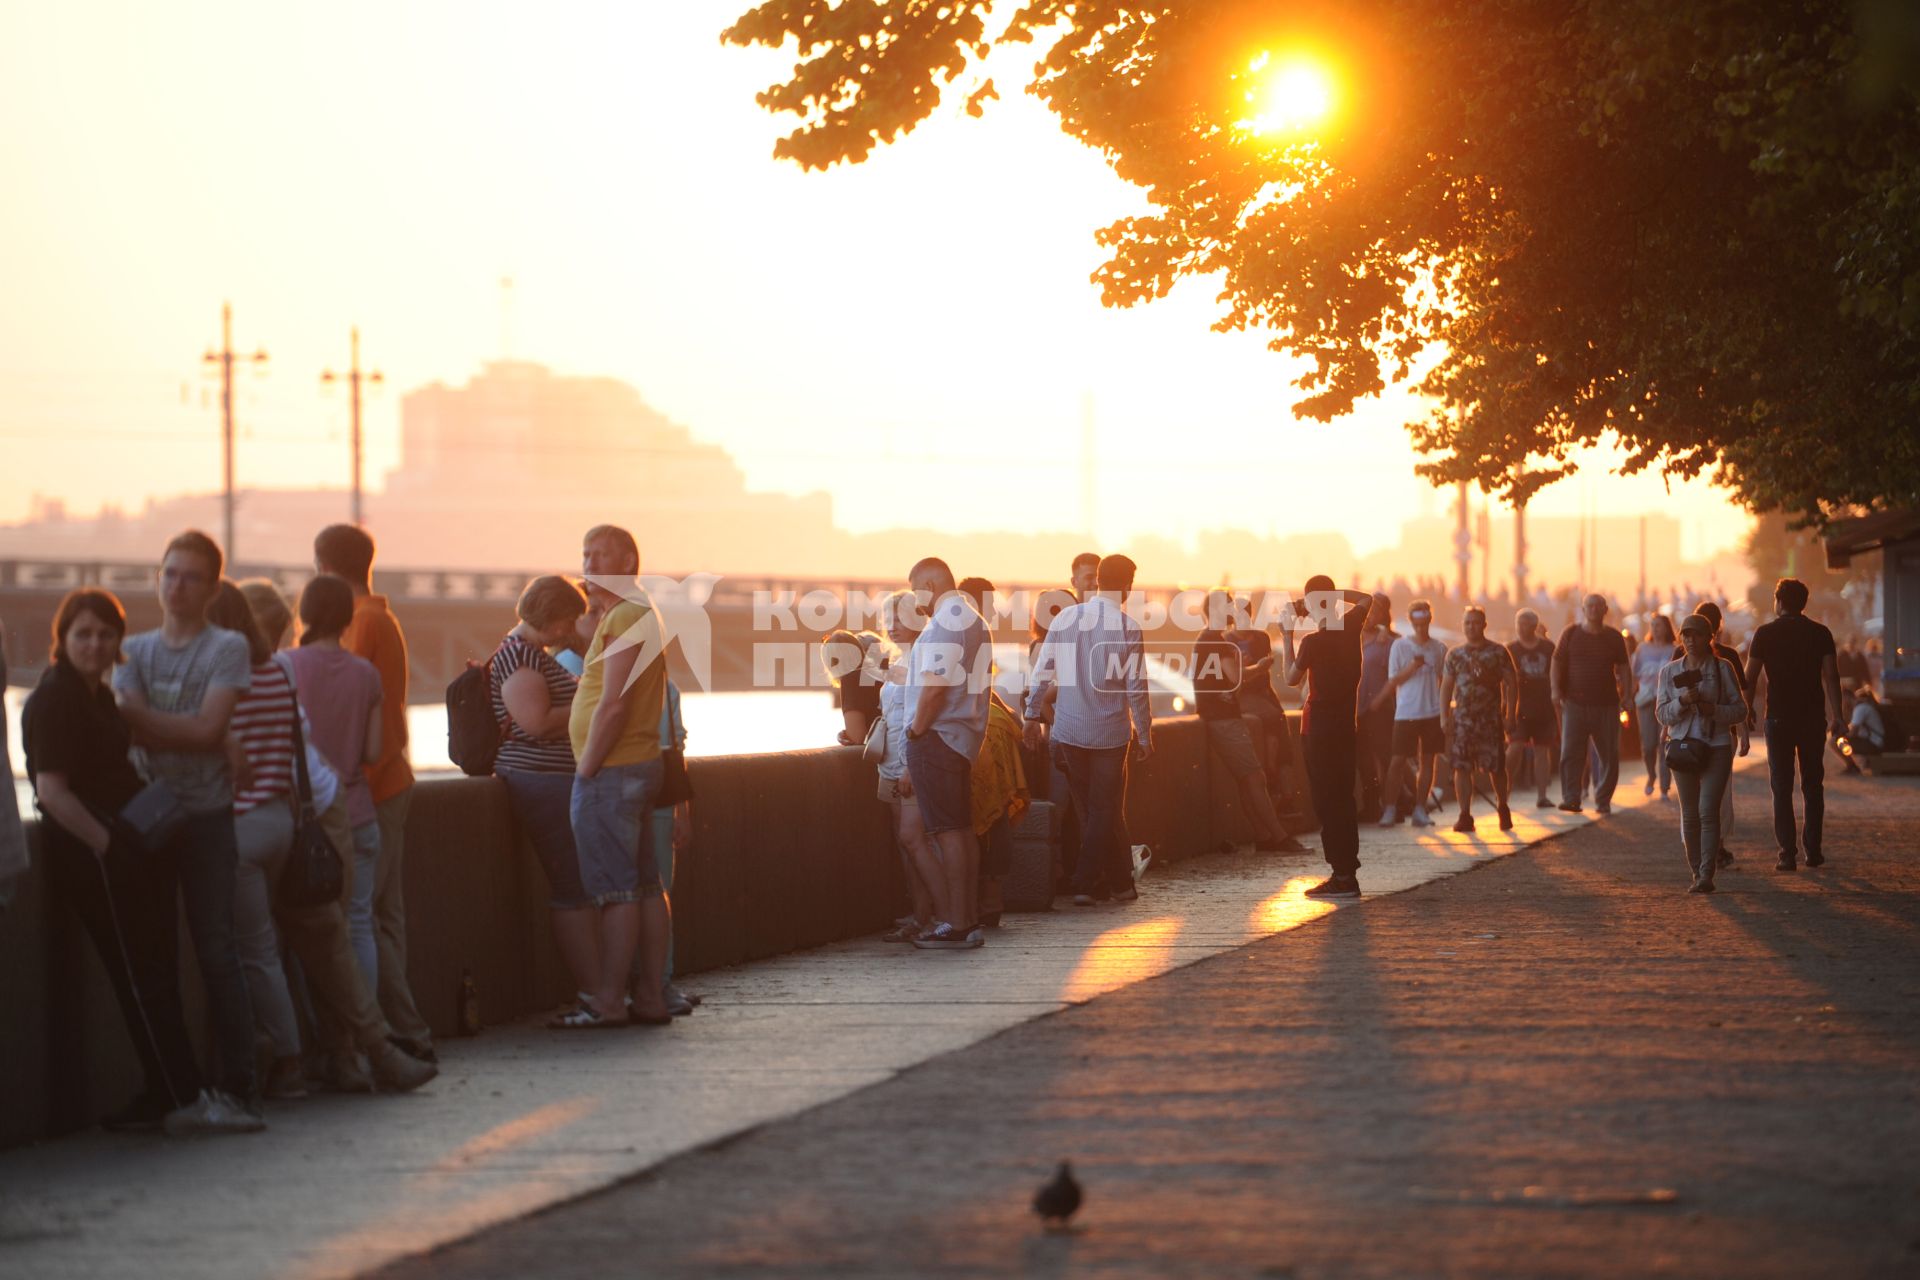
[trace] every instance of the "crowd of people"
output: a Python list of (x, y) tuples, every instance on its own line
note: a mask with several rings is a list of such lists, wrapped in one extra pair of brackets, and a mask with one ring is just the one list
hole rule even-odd
[[(22, 715), (26, 765), (43, 818), (48, 877), (98, 949), (143, 1070), (144, 1089), (108, 1126), (192, 1134), (259, 1131), (262, 1099), (297, 1099), (313, 1088), (415, 1090), (437, 1074), (433, 1037), (408, 988), (403, 866), (413, 777), (408, 759), (406, 641), (385, 599), (372, 591), (373, 540), (360, 528), (336, 524), (315, 537), (314, 574), (293, 602), (268, 580), (228, 581), (220, 547), (194, 530), (168, 543), (156, 574), (162, 626), (131, 636), (120, 600), (95, 587), (69, 593), (52, 624), (51, 661)], [(1401, 635), (1385, 594), (1339, 588), (1325, 576), (1310, 579), (1278, 627), (1281, 649), (1233, 595), (1214, 592), (1191, 652), (1194, 698), (1209, 753), (1233, 783), (1262, 853), (1296, 849), (1286, 821), (1293, 742), (1274, 682), (1306, 688), (1299, 746), (1329, 872), (1310, 897), (1358, 897), (1359, 823), (1427, 825), (1450, 790), (1457, 832), (1472, 832), (1483, 779), (1500, 829), (1511, 829), (1511, 781), (1530, 774), (1540, 807), (1611, 812), (1623, 726), (1637, 716), (1648, 793), (1677, 791), (1692, 891), (1711, 892), (1732, 823), (1729, 772), (1764, 719), (1780, 870), (1822, 864), (1823, 760), (1830, 741), (1862, 752), (1898, 733), (1854, 670), (1849, 718), (1833, 634), (1806, 616), (1806, 587), (1781, 579), (1775, 619), (1755, 631), (1746, 657), (1719, 642), (1721, 612), (1708, 600), (1679, 622), (1657, 615), (1642, 638), (1608, 626), (1606, 599), (1587, 596), (1581, 619), (1550, 640), (1533, 609), (1520, 610), (1511, 642), (1491, 640), (1484, 608), (1464, 608), (1457, 647), (1436, 638), (1431, 601), (1413, 600)], [(1036, 794), (1059, 806), (1068, 832), (1061, 887), (1079, 907), (1138, 898), (1135, 847), (1125, 820), (1129, 775), (1155, 752), (1145, 633), (1127, 606), (1137, 568), (1126, 556), (1085, 554), (1072, 563), (1071, 587), (1034, 615), (1024, 683), (1008, 697), (992, 681), (993, 584), (923, 558), (881, 603), (879, 630), (832, 634), (822, 651), (840, 688), (841, 740), (873, 761), (909, 896), (887, 939), (925, 950), (977, 950), (998, 920), (1016, 829)], [(661, 621), (638, 583), (640, 548), (626, 529), (600, 524), (584, 535), (580, 576), (535, 577), (484, 668), (491, 771), (546, 876), (554, 936), (577, 993), (547, 1024), (559, 1031), (668, 1026), (699, 1003), (674, 984), (670, 895), (676, 858), (693, 831), (679, 691), (668, 677)], [(184, 913), (213, 1030), (209, 1063), (198, 1061), (186, 1024), (176, 928)], [(1792, 786), (1798, 773), (1806, 821), (1796, 830)]]
[[(431, 1033), (408, 988), (403, 874), (405, 819), (413, 783), (405, 745), (405, 643), (384, 599), (370, 592), (373, 542), (361, 529), (328, 527), (315, 540), (315, 575), (292, 606), (271, 583), (227, 581), (222, 550), (202, 532), (182, 532), (165, 547), (157, 575), (161, 627), (129, 636), (123, 604), (104, 589), (74, 590), (56, 611), (49, 664), (22, 712), (25, 765), (45, 821), (43, 845), (51, 888), (74, 911), (101, 957), (143, 1071), (144, 1088), (107, 1126), (184, 1133), (254, 1132), (264, 1128), (259, 1099), (305, 1097), (311, 1078), (339, 1090), (415, 1090), (438, 1074)], [(212, 1062), (197, 1061), (186, 1021), (176, 928), (184, 913), (212, 1025)], [(299, 827), (307, 819), (338, 861), (324, 897), (282, 891), (296, 869)], [(297, 615), (299, 646), (288, 648)]]

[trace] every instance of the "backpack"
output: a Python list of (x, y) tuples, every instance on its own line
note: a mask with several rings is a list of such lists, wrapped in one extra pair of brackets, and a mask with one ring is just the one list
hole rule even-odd
[(467, 775), (478, 777), (491, 776), (499, 749), (506, 735), (506, 728), (495, 717), (492, 706), (489, 664), (468, 660), (465, 669), (447, 686), (445, 698), (448, 730), (449, 759)]

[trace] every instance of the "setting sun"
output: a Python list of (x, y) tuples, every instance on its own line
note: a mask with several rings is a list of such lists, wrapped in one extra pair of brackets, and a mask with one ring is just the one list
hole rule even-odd
[(1255, 78), (1245, 97), (1252, 114), (1236, 123), (1247, 131), (1263, 134), (1302, 129), (1323, 120), (1332, 110), (1335, 95), (1332, 77), (1324, 66), (1305, 57), (1276, 62), (1270, 54), (1262, 53), (1248, 65)]

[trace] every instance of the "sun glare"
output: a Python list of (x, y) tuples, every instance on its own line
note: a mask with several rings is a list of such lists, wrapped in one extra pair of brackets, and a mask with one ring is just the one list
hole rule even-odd
[(1324, 120), (1333, 110), (1335, 95), (1333, 80), (1325, 66), (1304, 56), (1277, 61), (1263, 52), (1248, 65), (1254, 81), (1245, 95), (1250, 114), (1236, 124), (1241, 128), (1260, 135), (1303, 130)]

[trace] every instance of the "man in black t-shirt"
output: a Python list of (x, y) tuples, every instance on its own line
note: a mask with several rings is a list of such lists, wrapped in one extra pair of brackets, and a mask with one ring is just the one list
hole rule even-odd
[(1291, 628), (1282, 627), (1287, 683), (1295, 688), (1310, 680), (1303, 721), (1303, 748), (1313, 804), (1321, 823), (1323, 854), (1330, 867), (1329, 879), (1305, 891), (1309, 897), (1358, 897), (1359, 847), (1355, 787), (1357, 746), (1356, 703), (1362, 668), (1362, 636), (1374, 600), (1371, 593), (1352, 590), (1339, 592), (1330, 576), (1317, 575), (1306, 582), (1305, 598), (1294, 602), (1296, 620), (1313, 620), (1318, 627), (1300, 641), (1297, 657)]
[(1824, 753), (1827, 733), (1843, 734), (1846, 727), (1836, 665), (1836, 647), (1830, 629), (1803, 616), (1809, 595), (1806, 585), (1794, 578), (1781, 578), (1775, 588), (1776, 618), (1755, 630), (1745, 676), (1751, 709), (1764, 673), (1766, 693), (1765, 732), (1780, 872), (1795, 871), (1797, 848), (1792, 792), (1797, 756), (1806, 813), (1802, 840), (1809, 869), (1824, 864), (1822, 848)]

